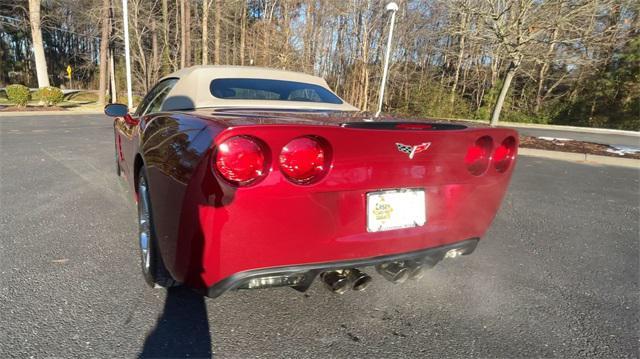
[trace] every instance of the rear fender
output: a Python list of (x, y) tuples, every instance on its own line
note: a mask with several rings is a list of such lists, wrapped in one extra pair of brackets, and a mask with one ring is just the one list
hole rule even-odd
[(160, 252), (167, 269), (176, 280), (183, 282), (182, 272), (176, 262), (181, 215), (187, 189), (202, 160), (210, 150), (213, 139), (217, 133), (211, 133), (212, 129), (206, 126), (206, 122), (187, 115), (170, 115), (162, 114), (147, 121), (140, 139), (140, 151), (147, 172), (155, 231)]

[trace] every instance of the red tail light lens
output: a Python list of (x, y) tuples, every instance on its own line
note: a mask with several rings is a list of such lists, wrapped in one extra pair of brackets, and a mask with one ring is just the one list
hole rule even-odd
[(491, 152), (493, 148), (493, 141), (491, 137), (487, 136), (483, 136), (478, 139), (468, 150), (464, 160), (470, 173), (473, 175), (478, 176), (484, 173), (488, 168), (491, 156)]
[(246, 136), (237, 136), (228, 139), (218, 145), (217, 151), (215, 157), (215, 167), (221, 176), (231, 183), (239, 186), (251, 184), (262, 177), (267, 171), (266, 166), (267, 162), (264, 147), (259, 140)]
[(506, 138), (496, 150), (494, 151), (493, 160), (494, 161), (496, 170), (501, 173), (506, 171), (509, 167), (515, 156), (516, 152), (516, 142), (515, 138), (510, 136)]
[(290, 180), (295, 183), (302, 184), (309, 184), (319, 179), (322, 174), (326, 171), (329, 158), (329, 146), (327, 142), (319, 138), (313, 137), (301, 137), (294, 139), (284, 146), (280, 154), (279, 159), (280, 168), (284, 175)]

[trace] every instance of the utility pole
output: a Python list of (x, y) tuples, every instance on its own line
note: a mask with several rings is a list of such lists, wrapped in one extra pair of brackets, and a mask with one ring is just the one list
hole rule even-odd
[(126, 76), (127, 88), (128, 106), (130, 109), (133, 108), (132, 92), (131, 81), (131, 70), (130, 49), (129, 42), (128, 19), (128, 0), (122, 0), (123, 10), (123, 25), (124, 31), (125, 53)]
[(391, 12), (390, 26), (384, 61), (383, 75), (382, 77), (379, 94), (379, 99), (378, 108), (375, 117), (379, 117), (381, 112), (384, 98), (384, 94), (386, 85), (389, 61), (390, 54), (391, 50), (392, 39), (395, 21), (395, 15), (399, 8), (395, 2), (391, 2), (386, 5), (386, 10)]

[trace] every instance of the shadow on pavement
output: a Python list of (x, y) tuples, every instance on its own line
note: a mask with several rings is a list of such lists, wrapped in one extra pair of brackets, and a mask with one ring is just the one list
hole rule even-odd
[(168, 289), (163, 314), (159, 317), (154, 329), (147, 337), (143, 348), (138, 357), (143, 358), (175, 358), (179, 357), (204, 358), (211, 358), (211, 340), (208, 319), (204, 297), (186, 288), (177, 287)]

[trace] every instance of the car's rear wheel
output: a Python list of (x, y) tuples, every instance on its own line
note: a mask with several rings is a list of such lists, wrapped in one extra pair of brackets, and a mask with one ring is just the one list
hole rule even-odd
[(146, 173), (143, 166), (140, 171), (138, 186), (138, 212), (140, 257), (142, 273), (147, 283), (153, 287), (171, 287), (177, 284), (166, 269), (158, 250), (157, 242), (155, 237), (149, 189)]

